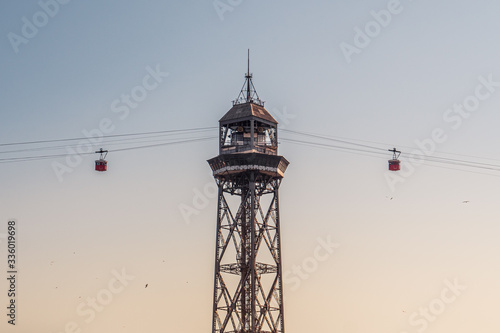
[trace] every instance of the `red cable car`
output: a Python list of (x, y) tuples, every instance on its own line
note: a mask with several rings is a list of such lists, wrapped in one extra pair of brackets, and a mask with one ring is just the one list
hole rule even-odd
[(95, 170), (98, 171), (102, 172), (107, 171), (107, 162), (105, 159), (105, 158), (107, 155), (108, 151), (101, 148), (99, 149), (101, 150), (94, 152), (100, 154), (100, 158), (99, 159), (95, 161)]
[(392, 171), (399, 171), (400, 169), (400, 160), (398, 159), (401, 153), (400, 151), (396, 150), (396, 148), (392, 148), (394, 149), (390, 149), (387, 151), (393, 152), (393, 157), (392, 159), (388, 161), (389, 165), (389, 170)]

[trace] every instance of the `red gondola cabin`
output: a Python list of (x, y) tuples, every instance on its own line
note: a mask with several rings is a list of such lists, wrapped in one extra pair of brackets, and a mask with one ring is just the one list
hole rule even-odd
[(401, 153), (400, 151), (396, 150), (396, 148), (392, 148), (394, 149), (389, 149), (390, 152), (393, 152), (393, 157), (392, 159), (388, 161), (389, 165), (389, 170), (392, 171), (399, 171), (400, 169), (400, 160), (398, 159)]
[(95, 170), (98, 171), (102, 172), (107, 171), (107, 162), (105, 159), (105, 158), (107, 155), (108, 151), (101, 148), (100, 150), (95, 152), (96, 153), (100, 154), (100, 158), (99, 159), (95, 161)]
[(396, 159), (392, 160), (389, 160), (389, 170), (392, 171), (399, 171), (400, 169), (400, 161)]
[(107, 162), (106, 160), (102, 160), (100, 159), (95, 161), (95, 170), (98, 171), (107, 171)]

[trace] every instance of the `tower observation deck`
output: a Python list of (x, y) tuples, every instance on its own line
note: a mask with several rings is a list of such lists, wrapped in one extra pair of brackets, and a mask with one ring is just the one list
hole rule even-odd
[(279, 204), (278, 190), (289, 162), (282, 156), (278, 156), (278, 123), (264, 107), (264, 103), (259, 98), (252, 83), (252, 75), (248, 69), (243, 87), (232, 107), (219, 121), (219, 155), (208, 161), (218, 187), (217, 228), (216, 239), (212, 333), (284, 333), (284, 321), (282, 269)]

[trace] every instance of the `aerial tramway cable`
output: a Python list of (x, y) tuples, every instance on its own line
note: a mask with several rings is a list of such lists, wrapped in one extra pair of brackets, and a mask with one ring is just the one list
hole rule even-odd
[[(112, 152), (134, 150), (210, 140), (217, 137), (213, 136), (190, 138), (175, 138), (171, 136), (182, 135), (189, 135), (219, 129), (213, 125), (212, 127), (203, 127), (134, 133), (107, 135), (101, 136), (99, 145), (106, 146), (129, 146), (108, 150)], [(356, 139), (335, 137), (314, 133), (285, 129), (281, 129), (287, 136), (280, 139), (280, 141), (320, 148), (337, 150), (349, 153), (365, 155), (372, 157), (381, 158), (387, 154), (387, 143)], [(425, 163), (436, 163), (478, 169), (500, 171), (500, 164), (486, 163), (477, 160), (500, 161), (496, 159), (435, 151), (433, 155), (427, 155), (415, 153), (415, 147), (406, 147), (413, 150), (409, 153), (404, 152), (405, 157)], [(10, 150), (0, 150), (0, 154), (13, 154), (43, 151), (54, 151), (69, 148), (76, 149), (76, 144), (61, 145), (62, 142), (71, 142), (81, 140), (89, 140), (88, 136), (75, 138), (42, 140), (6, 143), (0, 144), (0, 148), (23, 146), (29, 147)], [(67, 152), (58, 154), (46, 154), (22, 156), (16, 156), (0, 158), (0, 163), (5, 163), (42, 160), (43, 159), (60, 158), (73, 155)], [(469, 160), (439, 156), (445, 154), (471, 158)], [(307, 141), (293, 136), (309, 137), (317, 140)], [(94, 152), (84, 152), (77, 155), (85, 155), (94, 154)], [(51, 143), (59, 143), (58, 145), (38, 145)], [(155, 144), (146, 144), (144, 143), (160, 142)]]
[[(155, 134), (177, 133), (186, 132), (202, 131), (214, 129), (218, 127), (211, 126), (213, 127), (196, 128), (184, 129), (170, 130), (149, 132), (135, 133), (122, 134), (108, 135), (104, 135), (99, 138), (125, 137), (130, 136), (135, 136)], [(28, 141), (20, 142), (6, 143), (0, 144), (0, 147), (7, 146), (21, 145), (34, 144), (69, 141), (84, 140), (94, 139), (95, 138), (83, 137), (76, 137), (78, 138), (55, 139), (48, 140)]]
[[(60, 158), (73, 155), (90, 155), (95, 153), (93, 152), (82, 152), (84, 153), (66, 154), (38, 155), (34, 156), (13, 157), (7, 158), (0, 158), (0, 163), (18, 162), (39, 160), (51, 158)], [(118, 149), (110, 150), (108, 151), (113, 152), (132, 150), (171, 145), (181, 144), (193, 142), (212, 140), (216, 138), (214, 135), (209, 137), (205, 137), (190, 139), (167, 142), (152, 145), (148, 145), (136, 146)]]

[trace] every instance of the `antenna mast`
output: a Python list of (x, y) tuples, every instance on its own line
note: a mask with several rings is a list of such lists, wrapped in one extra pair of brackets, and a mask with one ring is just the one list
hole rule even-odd
[(233, 105), (241, 104), (246, 103), (254, 103), (261, 106), (264, 106), (264, 102), (260, 100), (258, 95), (253, 84), (252, 77), (254, 76), (250, 72), (250, 51), (248, 48), (247, 63), (247, 72), (245, 75), (245, 82), (236, 100), (233, 101)]
[(250, 85), (252, 76), (250, 73), (250, 61), (249, 56), (250, 58), (250, 52), (248, 48), (247, 63), (247, 73), (245, 77), (246, 78), (247, 88), (246, 102), (251, 102), (251, 98)]

